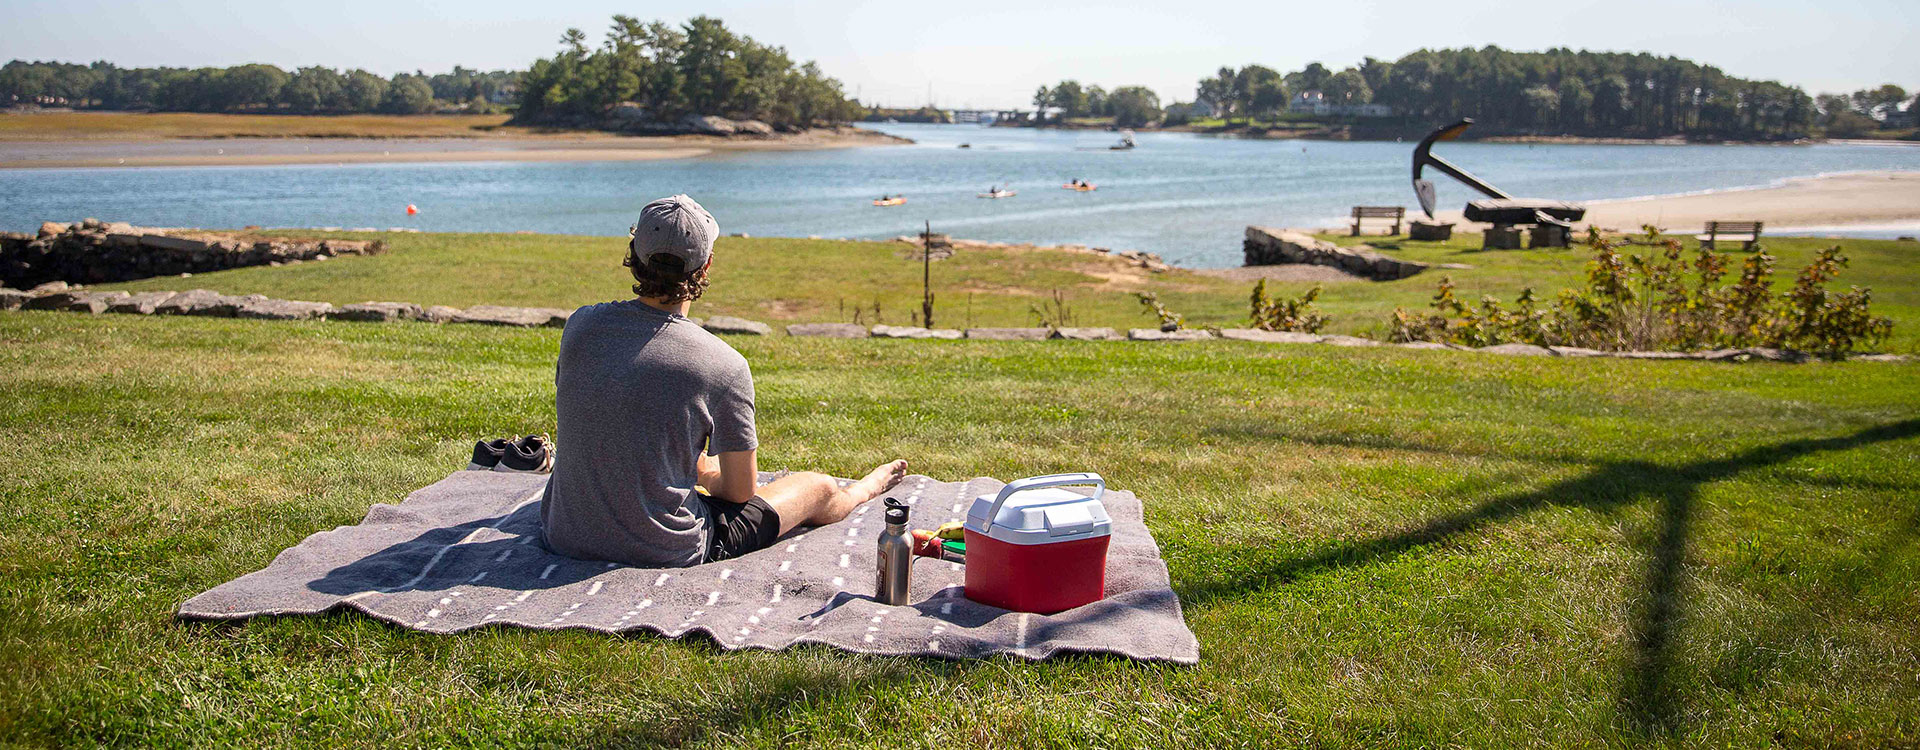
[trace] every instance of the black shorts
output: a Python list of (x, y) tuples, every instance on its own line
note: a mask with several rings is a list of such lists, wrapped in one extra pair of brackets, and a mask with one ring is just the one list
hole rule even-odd
[(771, 546), (778, 538), (781, 523), (777, 512), (763, 499), (756, 496), (744, 503), (735, 503), (695, 493), (706, 506), (708, 541), (704, 562), (715, 562), (734, 558)]

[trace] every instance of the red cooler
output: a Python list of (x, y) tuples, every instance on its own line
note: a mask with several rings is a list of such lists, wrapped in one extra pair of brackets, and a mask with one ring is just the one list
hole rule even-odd
[[(1104, 575), (1112, 524), (1100, 501), (1105, 481), (1095, 473), (1071, 473), (1033, 477), (1013, 481), (996, 494), (976, 497), (969, 510), (964, 532), (966, 548), (965, 596), (973, 601), (1014, 611), (1051, 614), (1104, 599)], [(1094, 485), (1092, 497), (1058, 488), (1070, 485)]]

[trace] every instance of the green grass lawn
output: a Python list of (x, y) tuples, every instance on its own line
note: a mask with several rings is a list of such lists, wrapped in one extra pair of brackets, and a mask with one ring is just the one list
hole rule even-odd
[[(1920, 735), (1920, 364), (1739, 364), (1492, 357), (1473, 353), (1238, 344), (731, 339), (756, 369), (763, 466), (855, 472), (898, 454), (940, 479), (1094, 470), (1142, 497), (1203, 655), (1190, 669), (1080, 656), (1037, 663), (863, 657), (820, 648), (726, 654), (709, 642), (504, 629), (453, 636), (422, 635), (349, 614), (217, 624), (175, 622), (170, 611), (190, 595), (265, 565), (277, 552), (458, 469), (477, 436), (551, 429), (556, 330), (0, 312), (0, 418), (15, 434), (0, 486), (0, 745), (778, 746), (974, 748), (1051, 746), (1914, 746)], [(429, 302), (571, 303), (618, 294), (617, 278), (568, 279), (544, 260), (593, 252), (616, 272), (606, 240), (417, 238), (389, 257), (200, 277), (194, 283), (342, 302), (397, 297)], [(383, 275), (458, 244), (481, 261), (411, 278)], [(784, 289), (725, 293), (734, 305), (822, 294), (804, 274)], [(487, 292), (511, 253), (528, 253), (529, 285)]]
[[(566, 308), (628, 296), (630, 283), (619, 263), (625, 246), (622, 238), (501, 234), (413, 234), (341, 235), (385, 239), (393, 249), (385, 255), (203, 274), (190, 279), (160, 278), (102, 287), (133, 290), (205, 287), (223, 292), (331, 302), (395, 301), (462, 306), (493, 304)], [(1134, 291), (1153, 291), (1194, 326), (1246, 326), (1251, 285), (1181, 270), (1151, 275), (1111, 258), (1052, 251), (965, 249), (932, 267), (936, 325), (946, 327), (1036, 325), (1035, 307), (1047, 308), (1054, 290), (1064, 295), (1073, 325), (1125, 328), (1158, 325), (1135, 300)], [(723, 238), (717, 248), (713, 286), (694, 308), (694, 315), (729, 314), (776, 323), (853, 321), (907, 325), (920, 307), (921, 267), (904, 257), (905, 243), (765, 238)], [(1493, 293), (1509, 301), (1528, 285), (1550, 300), (1560, 287), (1582, 283), (1590, 255), (1583, 244), (1566, 250), (1480, 251), (1477, 233), (1442, 244), (1375, 237), (1328, 237), (1342, 243), (1367, 242), (1390, 254), (1427, 262), (1469, 264), (1472, 270), (1435, 270), (1393, 282), (1350, 281), (1326, 284), (1317, 307), (1334, 318), (1325, 332), (1385, 336), (1393, 308), (1425, 309), (1443, 275), (1454, 277), (1463, 300)], [(1784, 289), (1819, 248), (1840, 243), (1854, 261), (1839, 282), (1873, 288), (1875, 310), (1897, 322), (1886, 351), (1920, 352), (1920, 244), (1893, 241), (1768, 238), (1765, 247), (1780, 258), (1775, 286)], [(1277, 294), (1299, 295), (1315, 283), (1270, 283)]]
[[(194, 287), (345, 304), (373, 300), (464, 306), (486, 304), (565, 307), (631, 297), (631, 279), (620, 265), (625, 249), (625, 238), (498, 234), (348, 234), (342, 236), (385, 239), (392, 248), (387, 254), (281, 267), (258, 267), (196, 276), (190, 279), (159, 278), (101, 288), (138, 290)], [(1032, 307), (1050, 302), (1052, 290), (1060, 290), (1081, 325), (1155, 326), (1130, 291), (1154, 289), (1198, 318), (1244, 324), (1250, 286), (1182, 271), (1155, 276), (1114, 259), (1087, 254), (1022, 250), (966, 249), (933, 265), (936, 325), (944, 327), (1035, 325)], [(712, 287), (694, 307), (693, 315), (731, 314), (774, 323), (852, 321), (858, 309), (861, 322), (906, 325), (920, 308), (922, 263), (904, 257), (912, 249), (905, 243), (729, 237), (717, 243)]]

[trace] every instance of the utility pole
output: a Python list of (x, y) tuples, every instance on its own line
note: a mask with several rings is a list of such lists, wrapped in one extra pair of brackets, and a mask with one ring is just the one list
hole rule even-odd
[(934, 327), (933, 318), (933, 294), (930, 287), (931, 238), (930, 221), (926, 221), (923, 233), (923, 298), (922, 321), (923, 327), (930, 329)]

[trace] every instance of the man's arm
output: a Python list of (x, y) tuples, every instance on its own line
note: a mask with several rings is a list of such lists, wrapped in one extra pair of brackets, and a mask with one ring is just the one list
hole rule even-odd
[(723, 452), (716, 457), (702, 453), (698, 460), (699, 483), (712, 497), (734, 503), (745, 503), (757, 493), (757, 459), (755, 450), (750, 450)]

